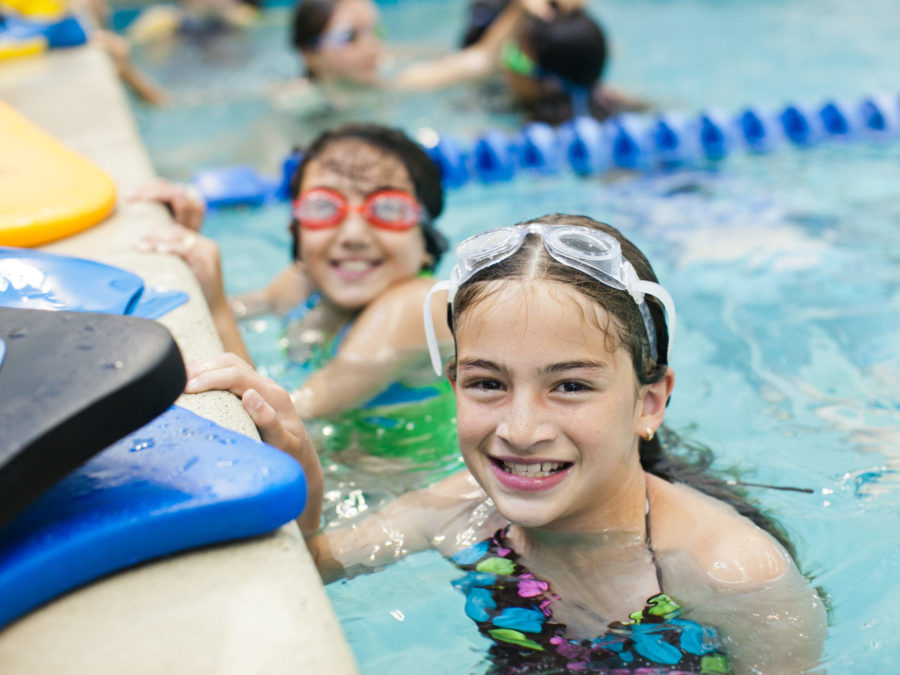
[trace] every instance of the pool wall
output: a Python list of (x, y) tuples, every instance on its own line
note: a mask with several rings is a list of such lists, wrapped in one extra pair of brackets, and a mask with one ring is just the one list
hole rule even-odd
[[(199, 673), (355, 673), (359, 672), (295, 522), (269, 535), (170, 557), (110, 576), (53, 601), (0, 632), (0, 672), (12, 675), (20, 673)], [(78, 152), (95, 162), (114, 178), (119, 193), (116, 214), (83, 233), (43, 247), (47, 251), (94, 259), (134, 271), (148, 284), (187, 291), (190, 301), (159, 320), (173, 333), (186, 362), (223, 351), (201, 292), (187, 266), (172, 256), (138, 253), (131, 248), (136, 240), (153, 229), (170, 226), (171, 220), (161, 206), (129, 202), (126, 196), (155, 175), (108, 57), (91, 45), (0, 63), (0, 98)], [(236, 397), (221, 391), (198, 395), (182, 395), (178, 404), (233, 430), (258, 438), (255, 428)]]

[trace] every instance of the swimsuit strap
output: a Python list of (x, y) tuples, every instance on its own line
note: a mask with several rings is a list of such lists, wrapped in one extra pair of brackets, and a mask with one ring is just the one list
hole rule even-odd
[(662, 572), (654, 549), (652, 545), (651, 532), (650, 510), (649, 489), (645, 497), (645, 520), (646, 542), (647, 547), (651, 555), (652, 562), (653, 562), (660, 593), (663, 593)]

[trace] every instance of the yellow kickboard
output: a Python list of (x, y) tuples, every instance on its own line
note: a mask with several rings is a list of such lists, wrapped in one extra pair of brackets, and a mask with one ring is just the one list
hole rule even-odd
[(37, 246), (77, 233), (99, 223), (114, 210), (116, 202), (115, 184), (107, 174), (91, 162), (61, 143), (0, 100), (0, 245), (24, 247)]

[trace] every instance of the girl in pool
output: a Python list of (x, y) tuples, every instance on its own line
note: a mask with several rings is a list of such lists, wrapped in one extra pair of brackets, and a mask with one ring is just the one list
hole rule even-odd
[[(319, 533), (320, 466), (287, 393), (249, 368), (220, 357), (188, 368), (192, 389), (227, 389), (240, 396), (266, 441), (287, 450), (305, 466), (310, 488), (308, 508), (298, 520), (325, 581), (380, 566), (412, 552), (437, 547), (466, 573), (454, 584), (466, 595), (466, 612), (491, 641), (492, 673), (583, 672), (791, 673), (816, 668), (826, 630), (823, 603), (793, 562), (788, 542), (772, 523), (720, 481), (669, 448), (672, 436), (661, 429), (675, 379), (670, 363), (675, 309), (642, 253), (615, 229), (582, 216), (555, 215), (477, 235), (460, 244), (450, 280), (435, 287), (445, 289), (456, 352), (444, 370), (456, 393), (459, 443), (468, 470), (421, 491), (408, 493), (353, 528)], [(429, 339), (434, 362), (440, 367), (437, 335)]]
[[(393, 454), (450, 452), (456, 463), (456, 444), (453, 429), (454, 404), (451, 389), (430, 372), (421, 313), (423, 300), (432, 284), (431, 274), (447, 245), (433, 223), (444, 207), (439, 170), (419, 146), (400, 131), (369, 124), (353, 124), (337, 128), (320, 136), (306, 151), (292, 181), (294, 219), (291, 224), (295, 261), (266, 288), (229, 301), (224, 292), (218, 250), (214, 242), (183, 227), (144, 239), (141, 248), (176, 253), (188, 262), (200, 282), (226, 350), (249, 360), (234, 318), (269, 312), (286, 314), (290, 356), (309, 365), (313, 372), (292, 396), (296, 412), (303, 418), (341, 418), (322, 441), (325, 447), (343, 449), (353, 447)], [(170, 203), (176, 218), (199, 229), (203, 205), (180, 186), (162, 183), (149, 186), (137, 195)], [(424, 416), (434, 420), (426, 429), (420, 422)]]
[(583, 0), (552, 2), (545, 0), (512, 0), (502, 7), (464, 48), (441, 58), (412, 64), (386, 77), (381, 70), (385, 50), (378, 35), (378, 8), (369, 0), (303, 0), (295, 11), (292, 29), (292, 43), (303, 57), (307, 79), (289, 87), (286, 91), (304, 90), (304, 106), (317, 98), (309, 95), (308, 81), (328, 88), (387, 88), (405, 90), (428, 90), (465, 82), (481, 81), (501, 73), (511, 99), (533, 117), (557, 123), (576, 114), (596, 114), (603, 117), (623, 109), (633, 109), (637, 102), (607, 91), (601, 94), (600, 81), (606, 58), (606, 46), (603, 31), (583, 9)]

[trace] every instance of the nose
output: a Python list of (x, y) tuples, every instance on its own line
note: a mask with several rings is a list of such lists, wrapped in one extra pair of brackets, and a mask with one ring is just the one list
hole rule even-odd
[(553, 441), (556, 436), (556, 428), (546, 411), (528, 392), (517, 392), (513, 396), (506, 408), (505, 412), (496, 429), (496, 436), (517, 452), (524, 452), (541, 444)]
[(370, 226), (357, 209), (351, 207), (348, 214), (339, 225), (336, 235), (338, 245), (347, 248), (355, 249), (364, 248), (372, 242), (372, 234)]

